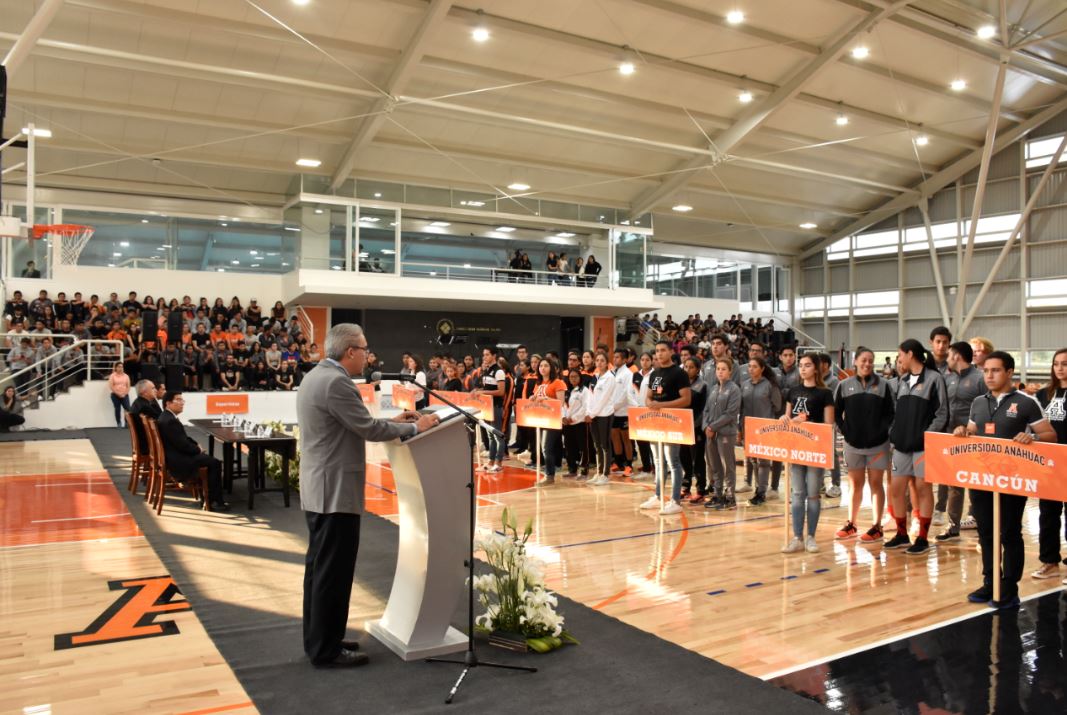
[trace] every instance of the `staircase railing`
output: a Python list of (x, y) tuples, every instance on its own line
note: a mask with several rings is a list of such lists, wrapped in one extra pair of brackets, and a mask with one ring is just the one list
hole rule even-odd
[(296, 308), (296, 313), (302, 333), (307, 337), (309, 345), (316, 342), (314, 332), (314, 324), (303, 307), (298, 305)]
[(94, 380), (106, 380), (116, 364), (123, 359), (122, 342), (114, 340), (77, 340), (73, 343), (60, 347), (52, 354), (44, 357), (19, 370), (0, 375), (0, 391), (5, 390), (9, 385), (13, 385), (19, 398), (23, 401), (25, 407), (36, 408), (42, 400), (49, 400), (75, 385)]

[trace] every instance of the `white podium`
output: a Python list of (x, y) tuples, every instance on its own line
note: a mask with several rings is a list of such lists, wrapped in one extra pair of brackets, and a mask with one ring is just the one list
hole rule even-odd
[(380, 620), (366, 622), (366, 631), (406, 661), (463, 651), (467, 646), (467, 635), (449, 625), (465, 591), (467, 572), (465, 565), (469, 547), (468, 492), (466, 486), (470, 478), (470, 454), (468, 436), (463, 420), (451, 409), (441, 412), (442, 422), (434, 428), (407, 439), (384, 444), (396, 485), (399, 508), (399, 549), (394, 581), (385, 612)]

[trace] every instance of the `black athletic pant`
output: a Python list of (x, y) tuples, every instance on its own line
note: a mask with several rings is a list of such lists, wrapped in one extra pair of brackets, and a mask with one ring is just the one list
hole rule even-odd
[(609, 415), (601, 417), (594, 417), (591, 423), (591, 433), (596, 456), (597, 473), (605, 476), (609, 476), (612, 457), (612, 448), (610, 435), (613, 416)]
[(637, 449), (640, 456), (643, 471), (654, 471), (654, 465), (652, 455), (651, 443), (646, 441), (639, 441), (636, 441)]
[[(1042, 564), (1058, 564), (1061, 559), (1061, 544), (1060, 539), (1061, 515), (1067, 507), (1067, 503), (1042, 499), (1039, 502), (1040, 513), (1039, 518), (1039, 559)], [(1064, 523), (1064, 539), (1067, 540), (1067, 519)]]
[(569, 472), (577, 472), (579, 468), (584, 471), (588, 469), (589, 463), (589, 455), (586, 449), (587, 433), (587, 426), (585, 422), (563, 426), (563, 435), (566, 460)]
[(690, 489), (694, 482), (698, 494), (705, 496), (708, 492), (706, 459), (705, 455), (706, 435), (699, 429), (695, 445), (681, 445), (680, 455), (683, 471), (683, 479), (682, 483), (683, 489)]
[(339, 655), (346, 628), (360, 533), (360, 518), (359, 514), (337, 513), (325, 514), (305, 512), (309, 533), (309, 542), (306, 556), (303, 595), (303, 635), (305, 652), (314, 664), (328, 663)]
[[(1001, 596), (1002, 600), (1010, 599), (1018, 595), (1018, 583), (1023, 575), (1024, 565), (1024, 543), (1022, 535), (1022, 520), (1027, 498), (1024, 496), (1001, 494), (1001, 539), (1003, 551), (1002, 565)], [(972, 489), (970, 493), (982, 552), (983, 576), (985, 585), (992, 587), (994, 575), (993, 570), (993, 506), (994, 492)]]
[(0, 432), (8, 432), (11, 427), (18, 426), (24, 424), (25, 418), (20, 415), (0, 409)]

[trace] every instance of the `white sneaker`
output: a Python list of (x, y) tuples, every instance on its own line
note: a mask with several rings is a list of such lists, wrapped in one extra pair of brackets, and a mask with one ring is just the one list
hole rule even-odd
[(830, 498), (837, 498), (841, 496), (841, 492), (840, 487), (832, 484), (826, 488), (826, 496)]
[(778, 490), (773, 489), (769, 489), (765, 496), (768, 501), (781, 499)]
[(586, 483), (595, 486), (607, 485), (611, 483), (611, 481), (606, 475), (600, 475)]
[(818, 553), (820, 549), (813, 536), (809, 536), (805, 538), (804, 549), (809, 553)]
[(735, 493), (747, 493), (753, 491), (753, 486), (750, 484), (744, 484), (735, 488)]
[(975, 520), (973, 516), (968, 516), (963, 518), (960, 524), (960, 530), (974, 530), (978, 527)]
[(486, 468), (485, 472), (499, 472), (503, 470), (502, 466), (497, 464), (492, 464)]
[(671, 515), (683, 512), (682, 507), (676, 502), (672, 500), (668, 500), (659, 511), (660, 515)]
[(544, 477), (544, 476), (537, 480), (537, 486), (539, 487), (552, 486), (555, 482), (555, 477)]
[(525, 450), (514, 455), (515, 458), (521, 460), (527, 459), (531, 457), (530, 450)]
[(787, 554), (794, 553), (798, 553), (804, 550), (804, 544), (799, 538), (793, 537), (780, 551)]
[(653, 495), (645, 501), (640, 504), (639, 508), (643, 510), (655, 509), (659, 509), (661, 505), (659, 497)]
[(932, 524), (938, 526), (944, 526), (946, 518), (945, 512), (936, 510), (932, 518)]

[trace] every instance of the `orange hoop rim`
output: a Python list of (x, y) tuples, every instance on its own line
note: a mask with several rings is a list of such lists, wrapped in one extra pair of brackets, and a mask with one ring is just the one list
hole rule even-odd
[(33, 238), (39, 239), (49, 234), (71, 237), (80, 235), (94, 230), (91, 226), (74, 224), (53, 224), (51, 225), (34, 225), (32, 230)]

